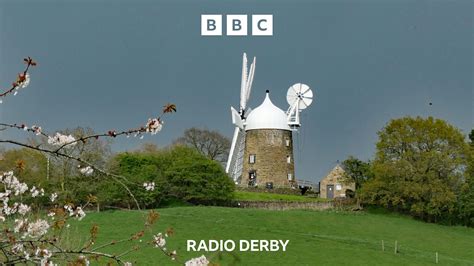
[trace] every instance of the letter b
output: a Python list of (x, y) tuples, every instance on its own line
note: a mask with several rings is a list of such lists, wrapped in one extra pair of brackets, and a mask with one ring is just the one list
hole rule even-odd
[(227, 15), (226, 18), (226, 35), (231, 36), (245, 36), (248, 34), (247, 31), (247, 15)]
[(216, 21), (211, 19), (208, 19), (207, 22), (207, 31), (214, 31), (216, 28)]
[(222, 15), (201, 15), (201, 36), (221, 36), (222, 34)]

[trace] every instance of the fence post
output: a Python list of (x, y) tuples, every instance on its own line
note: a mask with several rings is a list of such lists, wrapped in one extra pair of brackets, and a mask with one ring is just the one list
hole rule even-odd
[(384, 240), (382, 240), (382, 251), (385, 251), (384, 242)]
[(436, 252), (436, 263), (437, 265), (439, 261), (438, 252)]
[(397, 241), (398, 240), (395, 241), (394, 254), (397, 254), (397, 243), (398, 245)]

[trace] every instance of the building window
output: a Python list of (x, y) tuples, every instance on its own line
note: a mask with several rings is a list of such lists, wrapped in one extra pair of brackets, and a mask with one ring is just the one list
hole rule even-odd
[(254, 164), (256, 161), (256, 155), (254, 154), (250, 154), (249, 157), (249, 162), (250, 164)]
[(336, 190), (338, 191), (342, 190), (342, 185), (340, 184), (336, 184)]
[(250, 187), (256, 187), (257, 185), (257, 179), (256, 172), (255, 170), (252, 170), (250, 171), (249, 172), (248, 186)]
[(291, 157), (289, 154), (287, 157), (287, 163), (290, 164), (291, 162)]
[(293, 180), (293, 177), (291, 173), (288, 173), (288, 180), (291, 181)]
[(290, 141), (287, 137), (286, 142), (286, 146), (289, 147), (290, 145)]

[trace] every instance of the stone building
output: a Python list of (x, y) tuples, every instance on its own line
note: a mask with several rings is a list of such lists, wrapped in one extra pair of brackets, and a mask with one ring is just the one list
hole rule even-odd
[(240, 180), (240, 185), (247, 186), (252, 186), (265, 187), (270, 184), (273, 187), (289, 187), (296, 184), (294, 166), (292, 132), (288, 124), (287, 116), (284, 111), (275, 106), (271, 101), (267, 90), (265, 99), (262, 104), (250, 112), (245, 123), (245, 143), (242, 172), (242, 176)]
[(322, 179), (319, 186), (320, 190), (320, 197), (323, 198), (329, 198), (327, 199), (342, 197), (346, 197), (346, 191), (348, 190), (355, 191), (355, 183), (347, 181), (344, 176), (344, 169), (338, 164), (329, 172), (327, 176)]

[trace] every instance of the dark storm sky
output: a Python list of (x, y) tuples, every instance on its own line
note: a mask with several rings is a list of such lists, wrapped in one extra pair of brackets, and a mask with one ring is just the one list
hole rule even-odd
[[(317, 181), (339, 161), (351, 154), (367, 160), (373, 156), (378, 131), (391, 119), (407, 115), (435, 116), (446, 120), (466, 133), (473, 125), (473, 1), (269, 1), (259, 3), (252, 1), (200, 1), (79, 1), (0, 1), (0, 80), (5, 88), (22, 68), (21, 59), (29, 54), (40, 63), (31, 73), (32, 83), (17, 96), (8, 98), (0, 106), (1, 122), (39, 124), (50, 131), (75, 126), (89, 126), (99, 131), (130, 128), (142, 125), (150, 117), (157, 115), (165, 103), (172, 102), (178, 106), (178, 112), (165, 120), (165, 128), (161, 134), (138, 139), (116, 139), (114, 150), (136, 149), (142, 142), (152, 142), (164, 147), (191, 126), (215, 129), (230, 137), (233, 131), (229, 106), (238, 107), (242, 51), (258, 58), (250, 106), (255, 107), (263, 101), (265, 89), (270, 89), (272, 101), (283, 110), (288, 108), (285, 98), (287, 87), (300, 81), (311, 86), (317, 98), (303, 114), (303, 126), (296, 137), (295, 148), (297, 178)], [(274, 37), (200, 37), (200, 14), (274, 14)], [(16, 138), (21, 131), (1, 132), (3, 138)]]

